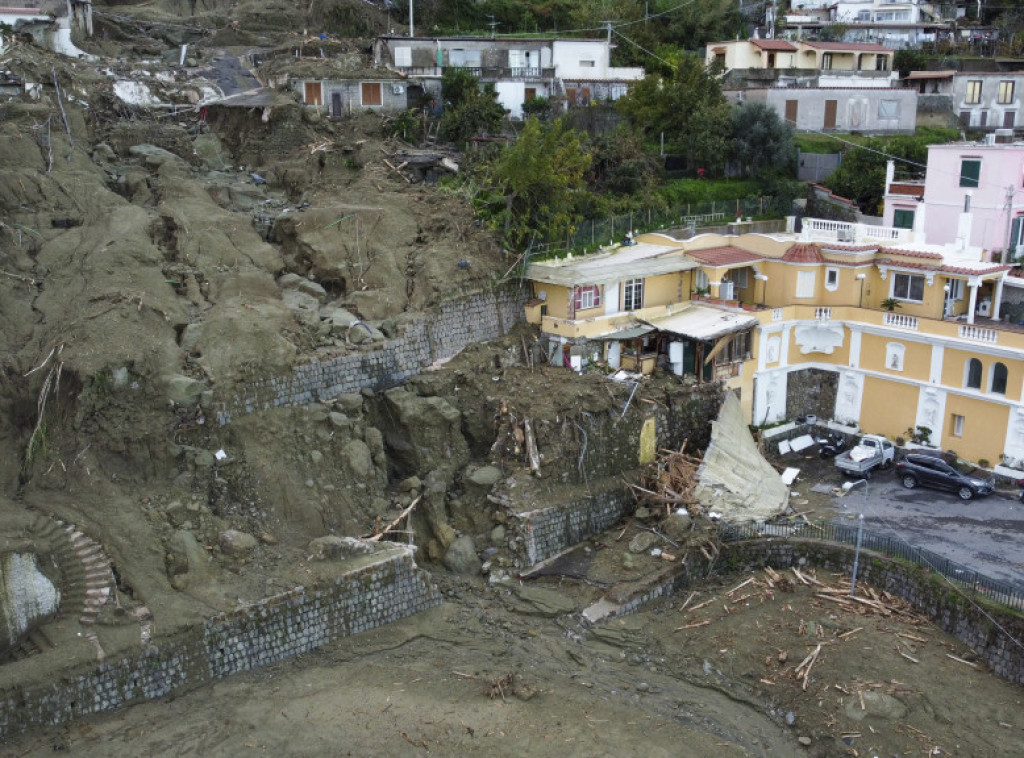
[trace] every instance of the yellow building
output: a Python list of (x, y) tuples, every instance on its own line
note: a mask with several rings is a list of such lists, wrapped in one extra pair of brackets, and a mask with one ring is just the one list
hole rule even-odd
[(536, 298), (527, 306), (527, 319), (540, 325), (553, 364), (581, 368), (592, 363), (648, 373), (659, 368), (702, 381), (721, 381), (738, 392), (751, 424), (767, 425), (805, 414), (894, 438), (912, 431), (929, 436), (932, 444), (970, 459), (1017, 466), (1024, 458), (1024, 331), (998, 319), (1009, 266), (982, 261), (980, 252), (919, 243), (911, 230), (805, 219), (802, 233), (725, 235), (709, 234), (682, 241), (660, 234), (641, 235), (633, 246), (614, 246), (593, 255), (530, 264), (527, 271)]

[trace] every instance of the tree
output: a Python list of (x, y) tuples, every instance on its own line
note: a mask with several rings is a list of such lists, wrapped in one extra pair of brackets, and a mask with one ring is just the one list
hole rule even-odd
[(440, 124), (440, 133), (443, 138), (463, 146), (474, 136), (481, 132), (499, 132), (505, 115), (505, 110), (496, 100), (496, 94), (491, 84), (481, 89), (478, 79), (466, 70), (458, 67), (446, 67), (442, 79), (442, 98), (444, 109)]
[(654, 73), (632, 87), (627, 95), (619, 100), (616, 105), (620, 112), (652, 142), (665, 136), (666, 148), (684, 155), (692, 169), (701, 168), (712, 173), (723, 169), (727, 152), (729, 106), (722, 93), (718, 81), (706, 70), (703, 60), (691, 54), (682, 54), (670, 79)]
[(730, 115), (731, 149), (731, 158), (742, 167), (744, 175), (760, 179), (791, 172), (795, 159), (795, 149), (792, 127), (780, 118), (774, 109), (762, 102), (746, 102), (734, 107)]
[(585, 189), (584, 175), (591, 163), (591, 154), (581, 147), (578, 134), (561, 119), (552, 123), (542, 123), (535, 117), (529, 117), (515, 143), (505, 147), (496, 159), (480, 168), (489, 194), (490, 225), (503, 230), (506, 242), (513, 247), (520, 247), (536, 234), (542, 239), (556, 239), (572, 228), (577, 219), (576, 196)]
[(587, 176), (588, 184), (598, 192), (605, 192), (622, 197), (631, 195), (636, 201), (650, 200), (649, 195), (658, 183), (659, 164), (655, 157), (645, 151), (641, 133), (621, 127), (613, 133), (591, 137), (590, 142), (593, 159)]
[(843, 151), (841, 166), (828, 180), (829, 187), (837, 194), (852, 200), (867, 214), (880, 215), (884, 195), (887, 155), (897, 159), (897, 168), (905, 170), (909, 168), (919, 170), (927, 160), (927, 145), (938, 140), (928, 138), (895, 136), (868, 140), (862, 147), (850, 146)]

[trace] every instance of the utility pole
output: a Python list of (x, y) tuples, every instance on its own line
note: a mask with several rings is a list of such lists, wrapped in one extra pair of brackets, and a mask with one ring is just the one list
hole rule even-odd
[(414, 0), (409, 0), (409, 37), (411, 38), (415, 36), (414, 31)]

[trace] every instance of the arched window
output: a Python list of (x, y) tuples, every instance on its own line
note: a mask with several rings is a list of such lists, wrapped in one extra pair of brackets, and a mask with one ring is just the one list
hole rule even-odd
[(1002, 362), (998, 362), (993, 365), (991, 375), (991, 385), (990, 392), (998, 394), (1005, 394), (1007, 383), (1007, 368)]
[(965, 387), (980, 390), (982, 378), (982, 364), (980, 360), (976, 358), (972, 358), (967, 361), (965, 369)]

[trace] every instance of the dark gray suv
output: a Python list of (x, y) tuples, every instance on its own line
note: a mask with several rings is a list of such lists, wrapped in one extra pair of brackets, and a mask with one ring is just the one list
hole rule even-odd
[(895, 474), (905, 488), (913, 488), (919, 485), (956, 492), (962, 500), (969, 501), (975, 497), (991, 494), (995, 486), (995, 478), (965, 462), (958, 461), (956, 466), (941, 458), (925, 454), (911, 453), (906, 455), (896, 465)]

